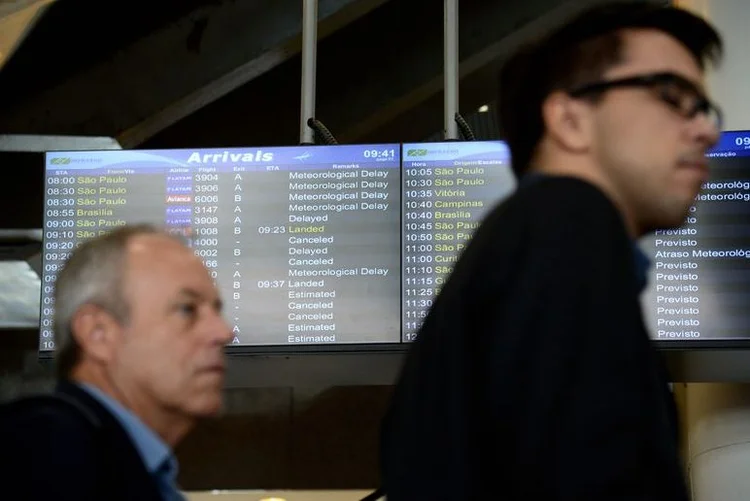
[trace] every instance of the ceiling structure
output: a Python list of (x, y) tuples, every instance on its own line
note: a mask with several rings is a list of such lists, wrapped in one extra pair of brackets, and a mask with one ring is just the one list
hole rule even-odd
[(15, 51), (45, 12), (47, 8), (54, 0), (5, 0), (0, 2), (0, 69), (9, 60)]
[[(301, 0), (132, 0), (112, 14), (110, 3), (97, 0), (54, 2), (0, 72), (0, 90), (6, 98), (0, 120), (0, 134), (65, 134), (115, 137), (124, 148), (149, 147), (271, 145), (297, 144), (299, 124), (302, 6)], [(407, 141), (423, 139), (442, 127), (443, 4), (432, 0), (319, 0), (317, 83), (317, 117), (328, 126), (340, 142)], [(523, 38), (539, 32), (560, 17), (603, 0), (459, 0), (461, 84), (460, 107), (464, 114), (493, 98), (498, 62)]]
[[(302, 0), (131, 0), (124, 5), (94, 0), (0, 0), (0, 95), (4, 96), (0, 118), (0, 150), (7, 151), (2, 138), (14, 135), (9, 144), (26, 144), (16, 135), (72, 136), (92, 138), (126, 148), (216, 147), (293, 145), (299, 143), (301, 64)], [(318, 25), (316, 118), (324, 122), (340, 143), (404, 142), (439, 139), (443, 123), (443, 2), (432, 0), (318, 0)], [(506, 53), (574, 12), (609, 0), (459, 0), (460, 111), (481, 133), (478, 138), (494, 136), (495, 124), (469, 115), (496, 97), (496, 74)], [(0, 154), (0, 162), (18, 172), (17, 180), (0, 185), (0, 261), (16, 261), (19, 253), (36, 270), (38, 255), (27, 248), (35, 240), (13, 232), (42, 228), (42, 155), (29, 152), (56, 149), (31, 137), (31, 145), (11, 154)], [(0, 302), (30, 276), (26, 266), (7, 267), (12, 283), (0, 291)], [(0, 307), (0, 329), (10, 312), (16, 311), (27, 323), (30, 310), (38, 309), (38, 295), (26, 294), (37, 301), (31, 308)]]

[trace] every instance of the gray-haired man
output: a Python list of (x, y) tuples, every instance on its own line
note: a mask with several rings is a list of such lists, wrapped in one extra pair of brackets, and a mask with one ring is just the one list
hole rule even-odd
[(55, 295), (58, 385), (52, 398), (22, 400), (5, 408), (0, 434), (4, 477), (8, 490), (17, 487), (27, 500), (48, 499), (64, 500), (125, 499), (154, 500), (183, 499), (175, 484), (177, 465), (172, 451), (200, 418), (216, 414), (221, 408), (225, 365), (223, 348), (232, 335), (221, 315), (221, 302), (217, 289), (203, 264), (183, 242), (151, 226), (126, 226), (82, 244), (72, 255), (57, 278)]

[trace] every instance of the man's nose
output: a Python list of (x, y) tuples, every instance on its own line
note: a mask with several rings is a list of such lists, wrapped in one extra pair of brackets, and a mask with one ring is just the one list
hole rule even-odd
[(714, 146), (719, 140), (721, 132), (721, 124), (719, 119), (708, 114), (704, 113), (698, 113), (693, 120), (693, 132), (695, 136), (695, 139), (708, 147)]
[(214, 334), (215, 342), (223, 344), (228, 344), (233, 338), (232, 328), (226, 320), (221, 315), (221, 314), (216, 313), (215, 324), (211, 330)]

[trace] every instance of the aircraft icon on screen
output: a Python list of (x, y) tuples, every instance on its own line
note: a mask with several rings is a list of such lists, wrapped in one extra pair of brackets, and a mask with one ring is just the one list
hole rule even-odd
[(313, 156), (308, 152), (304, 152), (304, 153), (298, 156), (292, 158), (302, 161)]

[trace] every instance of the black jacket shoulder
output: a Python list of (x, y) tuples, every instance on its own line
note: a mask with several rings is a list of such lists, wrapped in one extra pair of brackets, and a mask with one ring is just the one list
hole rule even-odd
[[(596, 240), (602, 240), (598, 236), (605, 232), (608, 236), (617, 236), (620, 241), (628, 238), (623, 218), (610, 198), (599, 188), (584, 180), (572, 177), (547, 176), (521, 183), (516, 193), (494, 209), (485, 220), (482, 229), (482, 233), (494, 231), (501, 224), (504, 231), (524, 227), (523, 236), (532, 236), (535, 240), (532, 244), (540, 244), (536, 239), (545, 238), (551, 243), (561, 243), (554, 239), (565, 238), (565, 243), (571, 245), (587, 244)], [(480, 236), (478, 232), (474, 237)]]
[(126, 432), (108, 410), (77, 385), (63, 380), (52, 395), (36, 395), (0, 405), (0, 463), (3, 479), (8, 490), (23, 491), (28, 501), (53, 499), (62, 501), (125, 500), (160, 500), (157, 487)]

